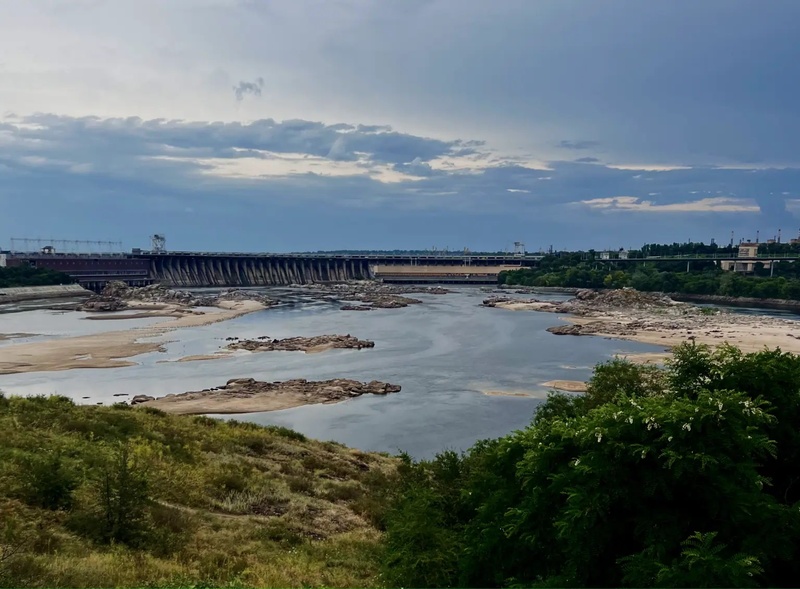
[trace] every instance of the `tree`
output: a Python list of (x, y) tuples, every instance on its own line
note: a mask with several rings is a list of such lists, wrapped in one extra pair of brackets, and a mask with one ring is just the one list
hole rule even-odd
[(101, 501), (104, 523), (102, 530), (102, 538), (107, 542), (117, 542), (136, 546), (143, 538), (146, 528), (146, 508), (149, 503), (147, 481), (142, 472), (138, 469), (135, 461), (130, 455), (128, 443), (123, 443), (115, 451), (111, 461), (104, 470), (101, 486)]

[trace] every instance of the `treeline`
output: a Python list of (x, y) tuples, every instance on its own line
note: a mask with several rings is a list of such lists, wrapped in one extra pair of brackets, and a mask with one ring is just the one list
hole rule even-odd
[(650, 262), (619, 264), (609, 261), (586, 261), (581, 254), (546, 256), (538, 267), (500, 273), (499, 283), (509, 285), (590, 288), (615, 288), (630, 287), (643, 291), (652, 291), (672, 293), (800, 300), (800, 264), (786, 261), (776, 264), (771, 278), (770, 270), (757, 263), (754, 276), (720, 270), (712, 261), (692, 261), (688, 273), (686, 262)]
[(639, 251), (632, 252), (642, 257), (653, 256), (705, 255), (723, 254), (727, 255), (738, 251), (738, 244), (733, 246), (728, 245), (720, 246), (715, 243), (707, 244), (700, 242), (676, 243), (670, 244), (645, 244)]
[(75, 281), (68, 275), (54, 270), (34, 268), (29, 266), (19, 266), (17, 267), (0, 267), (0, 288), (34, 286), (39, 286), (71, 284)]
[(677, 349), (667, 369), (639, 366), (617, 360), (597, 367), (585, 396), (554, 395), (541, 406), (528, 428), (497, 440), (480, 442), (463, 455), (447, 451), (428, 461), (414, 462), (407, 458), (402, 468), (400, 495), (387, 519), (387, 574), (391, 587), (793, 587), (800, 576), (800, 469), (800, 358), (777, 350), (745, 355), (729, 346), (716, 352), (687, 344)]

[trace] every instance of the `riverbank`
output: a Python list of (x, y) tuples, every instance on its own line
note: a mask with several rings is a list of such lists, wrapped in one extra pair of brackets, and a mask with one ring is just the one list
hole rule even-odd
[[(136, 365), (129, 358), (140, 354), (163, 351), (163, 342), (141, 341), (163, 335), (176, 329), (206, 325), (228, 320), (267, 308), (259, 301), (241, 300), (237, 301), (219, 301), (218, 309), (206, 311), (178, 312), (176, 307), (170, 321), (151, 326), (89, 335), (6, 346), (0, 353), (0, 375), (45, 371), (58, 371), (82, 368), (114, 368)], [(162, 316), (165, 310), (161, 309), (148, 316)]]
[(27, 301), (63, 298), (88, 298), (94, 294), (76, 283), (71, 285), (34, 286), (26, 287), (16, 287), (0, 288), (0, 304)]
[(669, 293), (669, 296), (676, 301), (693, 303), (710, 304), (733, 307), (767, 309), (788, 311), (800, 314), (800, 301), (781, 299), (764, 299), (748, 297), (733, 297), (714, 295)]
[(669, 357), (671, 348), (685, 342), (693, 342), (716, 347), (724, 343), (731, 344), (748, 353), (776, 347), (788, 352), (800, 353), (800, 325), (797, 321), (774, 317), (739, 314), (720, 309), (708, 309), (677, 301), (659, 293), (641, 293), (628, 288), (615, 291), (580, 291), (574, 299), (561, 303), (553, 303), (534, 299), (522, 300), (495, 298), (484, 300), (484, 306), (519, 311), (535, 311), (563, 314), (562, 320), (567, 322), (548, 329), (552, 334), (579, 336), (589, 335), (634, 341), (664, 347), (664, 352), (625, 355), (629, 360), (643, 363), (662, 362)]

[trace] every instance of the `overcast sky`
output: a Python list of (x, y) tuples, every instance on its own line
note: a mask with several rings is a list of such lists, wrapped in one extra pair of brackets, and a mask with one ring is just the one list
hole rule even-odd
[(150, 233), (166, 233), (168, 249), (279, 251), (445, 247), (502, 250), (522, 240), (529, 249), (631, 247), (647, 242), (700, 241), (771, 237), (780, 227), (787, 238), (800, 232), (800, 1), (785, 0), (0, 0), (0, 247), (8, 247), (10, 237), (123, 240), (125, 247), (148, 247)]

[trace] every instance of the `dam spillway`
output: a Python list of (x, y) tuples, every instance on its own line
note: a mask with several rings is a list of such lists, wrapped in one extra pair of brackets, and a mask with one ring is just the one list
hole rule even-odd
[(155, 281), (177, 287), (228, 287), (273, 286), (368, 279), (372, 277), (369, 262), (362, 259), (304, 256), (209, 254), (167, 254), (163, 255), (150, 255), (150, 275)]

